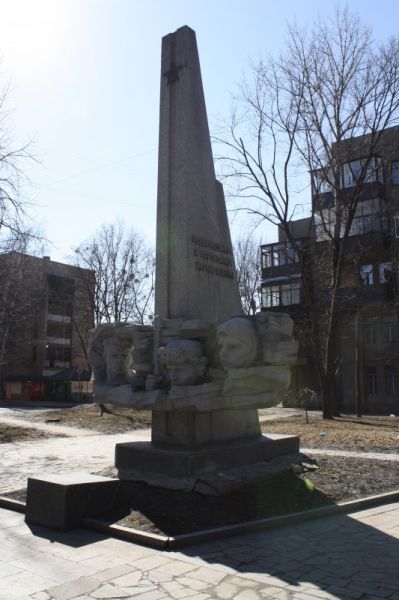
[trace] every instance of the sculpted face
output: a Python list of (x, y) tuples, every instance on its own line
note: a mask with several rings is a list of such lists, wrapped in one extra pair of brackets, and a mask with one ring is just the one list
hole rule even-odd
[(207, 360), (205, 356), (203, 356), (201, 343), (190, 340), (175, 340), (159, 350), (160, 359), (166, 373), (172, 385), (180, 386), (185, 385), (195, 385), (200, 381), (205, 371)]
[(241, 368), (250, 366), (255, 360), (257, 352), (257, 338), (254, 326), (249, 320), (237, 317), (229, 320), (218, 327), (217, 332), (217, 340), (220, 347), (219, 355), (221, 364), (225, 370), (233, 368)]
[(132, 353), (133, 347), (129, 345), (126, 341), (115, 338), (110, 338), (104, 341), (104, 358), (106, 362), (107, 374), (107, 382), (112, 384), (129, 382), (133, 374), (132, 367)]

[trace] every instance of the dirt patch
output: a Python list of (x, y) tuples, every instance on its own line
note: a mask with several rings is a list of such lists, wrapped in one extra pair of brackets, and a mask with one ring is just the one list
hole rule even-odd
[[(367, 451), (376, 451), (393, 452), (399, 450), (399, 417), (382, 417), (366, 416), (361, 418), (343, 417), (329, 421), (321, 419), (319, 415), (309, 412), (309, 423), (305, 423), (305, 413), (285, 418), (282, 408), (282, 416), (269, 420), (261, 420), (263, 432), (291, 434), (301, 436), (301, 446), (305, 447)], [(32, 420), (38, 420), (55, 424), (74, 426), (110, 434), (125, 432), (134, 429), (150, 428), (151, 424), (151, 411), (137, 411), (132, 409), (114, 408), (107, 405), (107, 411), (102, 414), (99, 406), (95, 404), (89, 404), (38, 413), (32, 416)]]
[(144, 484), (129, 482), (122, 483), (119, 497), (120, 509), (103, 518), (106, 522), (155, 533), (174, 535), (296, 512), (394, 490), (399, 488), (399, 470), (396, 462), (362, 459), (323, 457), (315, 461), (309, 458), (305, 459), (310, 463), (314, 463), (319, 468), (297, 475), (290, 470), (275, 476), (261, 483), (250, 485), (243, 490), (222, 497), (204, 496), (194, 492), (185, 493), (149, 487)]
[(13, 426), (4, 424), (0, 422), (0, 443), (9, 443), (19, 441), (24, 441), (47, 438), (50, 437), (65, 437), (60, 434), (55, 436), (34, 428)]
[[(142, 483), (130, 482), (121, 482), (116, 507), (111, 514), (101, 516), (104, 522), (153, 533), (168, 535), (180, 534), (302, 511), (399, 489), (399, 470), (396, 462), (391, 461), (334, 457), (319, 458), (303, 457), (302, 462), (308, 463), (309, 469), (298, 475), (290, 469), (263, 482), (250, 485), (240, 491), (224, 496), (206, 496), (193, 492), (181, 492), (152, 487)], [(26, 491), (19, 490), (7, 495), (24, 502)]]
[(343, 417), (332, 420), (323, 420), (309, 415), (309, 423), (306, 423), (304, 415), (297, 415), (283, 419), (279, 418), (262, 422), (262, 432), (267, 433), (281, 433), (300, 436), (301, 446), (311, 448), (341, 449), (357, 451), (376, 451), (393, 452), (399, 450), (399, 417), (364, 417), (360, 418), (350, 417)]
[(138, 411), (130, 409), (106, 407), (106, 412), (101, 413), (100, 405), (94, 404), (89, 405), (79, 405), (74, 407), (58, 409), (38, 413), (33, 416), (34, 420), (67, 426), (79, 427), (109, 434), (125, 432), (134, 429), (143, 429), (151, 427), (151, 411)]

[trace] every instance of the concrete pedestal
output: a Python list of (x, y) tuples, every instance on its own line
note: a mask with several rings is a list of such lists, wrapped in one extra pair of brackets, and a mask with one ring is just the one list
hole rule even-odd
[(270, 434), (255, 436), (248, 438), (195, 446), (187, 446), (181, 447), (174, 445), (139, 442), (117, 444), (115, 454), (115, 465), (118, 470), (118, 475), (121, 480), (143, 481), (151, 485), (173, 489), (192, 490), (203, 474), (216, 473), (241, 466), (255, 465), (288, 454), (293, 454), (299, 451), (299, 438), (294, 436)]
[(67, 530), (79, 527), (83, 518), (95, 516), (110, 509), (116, 495), (119, 483), (116, 479), (92, 475), (87, 473), (76, 472), (62, 475), (46, 474), (28, 479), (26, 513), (25, 520), (26, 522), (59, 530)]
[(153, 443), (160, 444), (166, 444), (170, 446), (178, 446), (191, 447), (258, 436), (261, 434), (257, 409), (246, 409), (248, 410), (190, 411), (152, 411), (152, 429), (151, 438)]

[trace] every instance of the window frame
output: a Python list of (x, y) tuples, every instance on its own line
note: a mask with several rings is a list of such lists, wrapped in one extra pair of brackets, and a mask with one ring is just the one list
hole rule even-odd
[[(359, 272), (361, 282), (363, 286), (369, 286), (374, 285), (374, 266), (375, 265), (371, 264), (360, 265), (360, 274)], [(366, 270), (370, 266), (370, 270), (366, 271)]]
[(375, 367), (366, 367), (366, 374), (367, 390), (368, 396), (374, 396), (378, 395), (378, 381), (377, 368)]

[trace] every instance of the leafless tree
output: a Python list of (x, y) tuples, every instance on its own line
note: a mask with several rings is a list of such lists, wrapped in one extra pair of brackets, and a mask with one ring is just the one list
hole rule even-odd
[[(399, 103), (399, 49), (397, 37), (379, 45), (374, 42), (371, 29), (365, 26), (358, 17), (347, 10), (337, 9), (333, 20), (316, 20), (311, 30), (301, 30), (296, 24), (289, 26), (286, 46), (279, 56), (269, 58), (253, 65), (250, 80), (243, 83), (236, 99), (231, 121), (225, 131), (217, 139), (223, 146), (222, 160), (226, 174), (236, 185), (235, 194), (240, 200), (240, 206), (262, 220), (266, 220), (281, 226), (289, 243), (294, 244), (290, 223), (298, 209), (301, 175), (310, 171), (313, 175), (313, 196), (328, 188), (332, 199), (328, 207), (321, 202), (313, 206), (313, 225), (325, 243), (323, 270), (326, 274), (325, 285), (329, 292), (322, 318), (314, 317), (321, 310), (314, 293), (313, 282), (303, 276), (304, 304), (311, 318), (314, 348), (323, 398), (323, 415), (330, 419), (336, 412), (335, 381), (336, 372), (335, 355), (339, 297), (346, 249), (363, 185), (379, 166), (374, 162), (382, 132), (397, 123)], [(342, 190), (342, 164), (347, 163), (352, 180), (351, 188)], [(349, 164), (354, 157), (358, 158), (360, 146), (364, 152), (355, 173)]]
[(260, 252), (259, 243), (250, 235), (248, 236), (241, 236), (234, 244), (233, 248), (234, 252), (238, 284), (242, 307), (245, 314), (252, 315), (256, 313), (260, 308), (260, 288), (261, 284), (260, 267)]
[(4, 85), (0, 93), (0, 252), (6, 252), (14, 249), (15, 244), (25, 243), (27, 236), (38, 237), (29, 224), (29, 216), (27, 212), (28, 204), (27, 199), (22, 197), (21, 191), (23, 182), (26, 178), (25, 171), (26, 164), (34, 159), (29, 151), (29, 144), (20, 145), (16, 142), (12, 131), (10, 118), (6, 106), (8, 87)]
[[(82, 278), (87, 278), (87, 287), (91, 301), (91, 308), (95, 323), (119, 321), (132, 321), (142, 324), (148, 323), (152, 318), (155, 269), (154, 251), (147, 246), (145, 242), (139, 234), (133, 230), (127, 230), (121, 222), (108, 225), (104, 225), (89, 239), (81, 244), (75, 251), (74, 264), (82, 268)], [(87, 269), (95, 272), (96, 283), (93, 289), (91, 274)]]
[(25, 236), (21, 233), (17, 236), (8, 236), (7, 241), (3, 243), (3, 251), (0, 255), (0, 367), (7, 364), (15, 348), (21, 345), (30, 345), (35, 337), (32, 329), (40, 303), (38, 299), (40, 292), (35, 286), (26, 285), (31, 275), (29, 264), (29, 255), (35, 255), (40, 249), (37, 245), (37, 236), (27, 232)]

